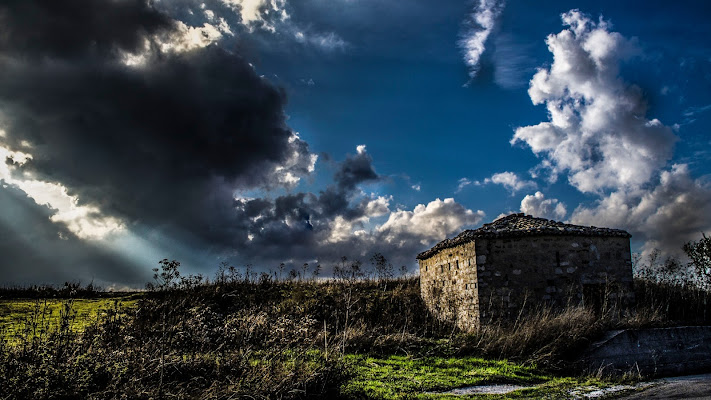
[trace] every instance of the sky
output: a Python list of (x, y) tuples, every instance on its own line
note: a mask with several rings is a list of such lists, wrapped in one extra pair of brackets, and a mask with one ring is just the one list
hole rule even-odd
[(416, 255), (442, 240), (516, 211), (575, 224), (625, 229), (632, 234), (632, 251), (646, 254), (657, 248), (665, 255), (679, 255), (683, 244), (711, 231), (711, 6), (699, 1), (647, 1), (643, 5), (617, 1), (442, 1), (390, 2), (375, 0), (6, 0), (0, 6), (0, 154), (5, 160), (0, 169), (0, 285), (79, 282), (114, 288), (141, 288), (162, 258), (180, 260), (184, 272), (212, 276), (221, 262), (260, 271), (277, 270), (279, 266), (321, 265), (326, 276), (342, 256), (366, 263), (376, 251), (416, 274)]

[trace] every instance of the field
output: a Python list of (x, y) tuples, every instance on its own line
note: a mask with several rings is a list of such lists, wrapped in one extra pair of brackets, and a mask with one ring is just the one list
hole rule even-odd
[[(9, 398), (225, 398), (295, 399), (304, 398), (382, 399), (426, 399), (455, 398), (442, 392), (466, 386), (497, 383), (522, 385), (527, 388), (509, 394), (480, 396), (487, 398), (568, 398), (572, 389), (583, 385), (591, 389), (613, 385), (615, 381), (583, 374), (572, 362), (578, 352), (608, 328), (671, 323), (664, 313), (675, 313), (675, 301), (666, 301), (663, 308), (642, 308), (623, 320), (574, 306), (564, 310), (534, 309), (514, 325), (498, 322), (476, 333), (459, 332), (454, 326), (431, 315), (420, 299), (418, 279), (365, 279), (344, 275), (331, 280), (275, 280), (268, 276), (222, 274), (210, 284), (197, 279), (172, 279), (170, 268), (162, 281), (147, 292), (110, 298), (101, 293), (76, 298), (62, 293), (31, 299), (5, 296), (0, 302), (0, 321), (4, 331), (0, 345), (0, 393), (9, 393)], [(638, 286), (649, 299), (678, 297), (678, 305), (691, 309), (690, 299), (672, 287), (642, 282)]]
[(129, 294), (123, 296), (110, 298), (46, 299), (0, 299), (0, 331), (6, 340), (11, 342), (20, 341), (21, 337), (43, 335), (60, 329), (60, 321), (64, 320), (70, 323), (69, 328), (75, 332), (81, 332), (88, 326), (94, 324), (107, 314), (108, 310), (119, 309), (128, 314), (137, 305), (137, 295)]

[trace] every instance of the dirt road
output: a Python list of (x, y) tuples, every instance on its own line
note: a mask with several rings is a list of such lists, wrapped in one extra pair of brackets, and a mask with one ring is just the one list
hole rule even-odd
[(668, 378), (663, 378), (655, 381), (655, 385), (634, 394), (618, 398), (622, 400), (662, 399), (685, 399), (690, 400), (711, 399), (711, 374), (706, 374), (702, 375), (698, 375)]

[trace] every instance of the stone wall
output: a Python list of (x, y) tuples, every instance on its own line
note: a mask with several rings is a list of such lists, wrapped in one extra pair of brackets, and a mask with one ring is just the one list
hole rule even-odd
[(477, 239), (475, 248), (479, 287), (480, 317), (484, 320), (496, 317), (515, 317), (521, 307), (542, 304), (560, 307), (570, 304), (587, 304), (600, 309), (608, 309), (614, 305), (626, 306), (633, 301), (631, 261), (629, 239), (620, 237), (548, 236), (525, 236), (508, 239)]
[(460, 328), (466, 330), (475, 330), (479, 328), (479, 310), (477, 272), (475, 264), (476, 255), (474, 242), (470, 242), (450, 249), (446, 249), (425, 260), (419, 260), (421, 288), (422, 297), (429, 309), (439, 317), (448, 320), (455, 320)]
[(694, 327), (680, 327), (649, 329), (634, 329), (614, 331), (609, 332), (603, 339), (591, 345), (581, 357), (581, 366), (588, 371), (613, 375), (620, 375), (629, 374), (649, 377), (654, 376), (670, 376), (711, 371), (711, 327), (696, 326)]
[(430, 309), (441, 318), (456, 320), (459, 327), (466, 330), (475, 330), (488, 320), (499, 317), (515, 318), (521, 310), (541, 305), (560, 307), (570, 304), (587, 304), (600, 310), (618, 306), (626, 307), (634, 301), (632, 287), (632, 273), (629, 238), (620, 237), (550, 236), (525, 236), (510, 238), (480, 239), (442, 250), (424, 260), (419, 260), (422, 297)]

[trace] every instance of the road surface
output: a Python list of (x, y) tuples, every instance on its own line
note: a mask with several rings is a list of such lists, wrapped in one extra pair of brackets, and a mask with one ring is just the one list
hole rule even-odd
[(656, 380), (654, 385), (636, 393), (618, 398), (622, 400), (663, 399), (683, 399), (690, 400), (711, 399), (711, 374), (666, 378)]

